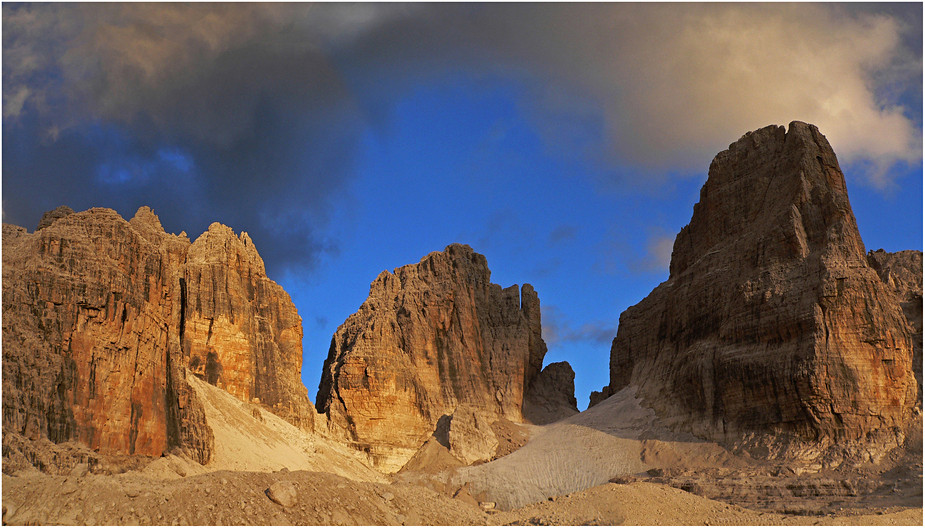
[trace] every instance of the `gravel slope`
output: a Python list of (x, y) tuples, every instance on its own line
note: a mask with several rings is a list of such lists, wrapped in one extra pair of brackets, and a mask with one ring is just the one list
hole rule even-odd
[(458, 487), (468, 483), (473, 496), (481, 494), (502, 509), (516, 508), (555, 496), (575, 492), (608, 482), (612, 477), (641, 473), (654, 468), (678, 464), (690, 467), (721, 464), (728, 466), (738, 466), (744, 463), (716, 445), (680, 435), (658, 427), (653, 410), (640, 406), (633, 387), (629, 387), (586, 411), (550, 425), (533, 427), (530, 441), (521, 449), (507, 456), (482, 465), (460, 468), (449, 478), (452, 485)]
[[(518, 451), (484, 465), (454, 468), (437, 452), (425, 452), (421, 464), (439, 466), (443, 473), (400, 474), (390, 478), (367, 467), (347, 449), (318, 436), (306, 433), (253, 405), (243, 403), (215, 387), (193, 380), (216, 436), (215, 460), (206, 467), (173, 455), (158, 458), (143, 468), (113, 475), (89, 473), (87, 464), (75, 466), (70, 475), (48, 475), (32, 469), (18, 469), (2, 476), (3, 524), (300, 525), (500, 525), (512, 524), (605, 525), (816, 525), (922, 525), (922, 507), (906, 508), (881, 504), (833, 514), (804, 516), (762, 512), (713, 500), (661, 483), (632, 481), (622, 484), (607, 483), (608, 478), (666, 467), (704, 468), (704, 477), (713, 480), (706, 468), (739, 468), (750, 472), (748, 461), (735, 458), (716, 446), (669, 433), (656, 427), (651, 411), (640, 407), (630, 391), (622, 392), (586, 412), (547, 426), (531, 426), (532, 439)], [(921, 465), (912, 472), (921, 499)]]
[(368, 467), (355, 451), (318, 435), (307, 433), (256, 405), (243, 402), (224, 391), (200, 380), (193, 375), (188, 380), (203, 403), (207, 419), (215, 438), (215, 446), (212, 460), (204, 469), (208, 471), (224, 470), (241, 471), (275, 471), (285, 468), (292, 470), (322, 471), (361, 481), (380, 482), (389, 481), (385, 475)]

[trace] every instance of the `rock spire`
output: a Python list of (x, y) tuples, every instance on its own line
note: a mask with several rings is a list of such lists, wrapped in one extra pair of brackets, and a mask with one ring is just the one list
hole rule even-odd
[(714, 158), (690, 223), (676, 235), (668, 280), (622, 314), (611, 352), (610, 383), (601, 398), (630, 386), (667, 421), (704, 437), (729, 442), (751, 439), (748, 445), (767, 455), (789, 454), (812, 458), (825, 452), (874, 457), (900, 442), (917, 389), (912, 370), (913, 333), (897, 301), (869, 264), (848, 198), (845, 181), (831, 146), (815, 126), (793, 121), (788, 128), (773, 125), (747, 134)]

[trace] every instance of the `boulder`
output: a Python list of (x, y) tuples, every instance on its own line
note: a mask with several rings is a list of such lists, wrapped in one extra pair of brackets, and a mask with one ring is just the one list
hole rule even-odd
[(287, 480), (274, 482), (265, 492), (268, 498), (277, 504), (286, 508), (295, 506), (298, 502), (298, 491), (294, 483)]

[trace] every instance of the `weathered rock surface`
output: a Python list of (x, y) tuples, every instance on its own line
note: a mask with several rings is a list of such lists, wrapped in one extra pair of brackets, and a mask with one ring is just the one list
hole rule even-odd
[(478, 462), (488, 461), (498, 449), (499, 441), (491, 426), (497, 419), (497, 415), (464, 402), (455, 409), (450, 419), (447, 436), (450, 453), (458, 459), (468, 465)]
[(154, 242), (143, 237), (112, 210), (94, 209), (57, 218), (33, 234), (15, 226), (3, 225), (3, 433), (16, 432), (33, 439), (46, 437), (56, 443), (74, 439), (102, 453), (160, 455), (168, 447), (167, 402), (177, 394), (168, 394), (168, 348), (178, 346), (167, 330), (178, 325), (180, 300), (171, 282), (178, 274), (184, 242), (170, 235)]
[(890, 253), (881, 249), (868, 252), (868, 262), (897, 297), (908, 322), (912, 325), (914, 350), (913, 361), (913, 368), (919, 387), (918, 398), (922, 400), (922, 373), (923, 319), (922, 315), (923, 307), (923, 275), (922, 252), (915, 250), (908, 250)]
[(298, 491), (295, 485), (290, 481), (278, 481), (270, 485), (265, 492), (268, 498), (274, 502), (284, 507), (291, 507), (296, 505), (298, 501)]
[[(546, 348), (541, 336), (539, 299), (531, 286), (503, 288), (491, 282), (486, 259), (468, 246), (455, 244), (426, 256), (420, 262), (383, 273), (372, 283), (367, 301), (337, 329), (325, 364), (317, 398), (317, 410), (326, 414), (332, 433), (347, 438), (354, 447), (369, 454), (372, 464), (389, 471), (400, 469), (438, 428), (438, 422), (449, 428), (458, 417), (457, 432), (471, 425), (480, 431), (500, 417), (522, 423), (525, 391), (541, 370)], [(447, 448), (468, 460), (491, 457), (490, 442), (478, 434), (467, 435), (473, 443), (465, 448), (459, 433)]]
[(267, 278), (263, 262), (246, 231), (237, 237), (229, 227), (214, 222), (188, 249), (181, 286), (185, 288), (186, 308), (181, 339), (184, 357), (189, 357), (189, 366), (197, 376), (243, 400), (262, 404), (279, 416), (300, 427), (311, 429), (315, 412), (307, 397), (307, 391), (301, 381), (302, 347), (302, 331), (301, 320), (289, 296), (278, 284)]
[(674, 244), (669, 279), (622, 315), (611, 353), (611, 380), (603, 395), (609, 395), (629, 385), (637, 385), (638, 395), (668, 423), (707, 438), (731, 443), (746, 438), (757, 454), (774, 456), (784, 454), (813, 459), (826, 452), (837, 459), (847, 454), (875, 458), (889, 447), (899, 445), (917, 391), (912, 371), (913, 335), (894, 296), (868, 263), (836, 157), (825, 137), (813, 126), (794, 121), (788, 130), (774, 125), (747, 134), (714, 159), (690, 224), (681, 230)]
[(75, 212), (69, 206), (62, 205), (50, 211), (45, 212), (39, 222), (36, 228), (36, 231), (40, 230), (52, 224), (56, 220), (67, 216)]
[(546, 366), (529, 387), (524, 406), (524, 417), (533, 424), (542, 425), (547, 424), (578, 413), (574, 384), (575, 373), (567, 362), (556, 362)]
[[(3, 224), (3, 432), (35, 439), (46, 438), (57, 443), (75, 440), (100, 453), (160, 456), (169, 448), (182, 448), (202, 464), (210, 459), (212, 439), (202, 408), (185, 379), (196, 351), (214, 351), (219, 364), (231, 364), (217, 339), (228, 326), (235, 329), (242, 340), (253, 345), (250, 391), (239, 390), (236, 396), (265, 398), (271, 410), (294, 422), (310, 425), (312, 412), (304, 390), (296, 391), (291, 380), (299, 378), (300, 347), (294, 349), (290, 341), (300, 333), (294, 307), (267, 278), (252, 246), (239, 251), (246, 239), (218, 227), (191, 245), (185, 234), (178, 236), (165, 233), (156, 215), (144, 206), (128, 223), (112, 210), (99, 208), (72, 214), (58, 214), (62, 208), (44, 216), (41, 229), (32, 234), (17, 226)], [(209, 317), (215, 318), (218, 332), (199, 332)], [(205, 254), (217, 245), (230, 249), (214, 258)], [(239, 386), (247, 384), (240, 376), (226, 376)], [(233, 314), (226, 306), (229, 296), (236, 304)], [(203, 276), (212, 283), (207, 286), (200, 284)], [(223, 273), (216, 271), (223, 264), (229, 268)], [(225, 382), (220, 372), (214, 383)]]

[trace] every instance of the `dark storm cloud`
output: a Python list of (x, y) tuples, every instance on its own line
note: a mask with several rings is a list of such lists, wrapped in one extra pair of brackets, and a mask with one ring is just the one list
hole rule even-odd
[(129, 217), (139, 205), (152, 205), (169, 231), (187, 230), (193, 238), (215, 220), (250, 232), (270, 267), (311, 263), (318, 252), (333, 249), (316, 228), (324, 225), (331, 198), (352, 174), (361, 119), (336, 69), (305, 35), (287, 32), (286, 13), (247, 5), (218, 6), (159, 4), (155, 5), (72, 5), (4, 6), (4, 111), (3, 148), (4, 220), (33, 227), (42, 211), (63, 203), (78, 209), (99, 205), (113, 207)]

